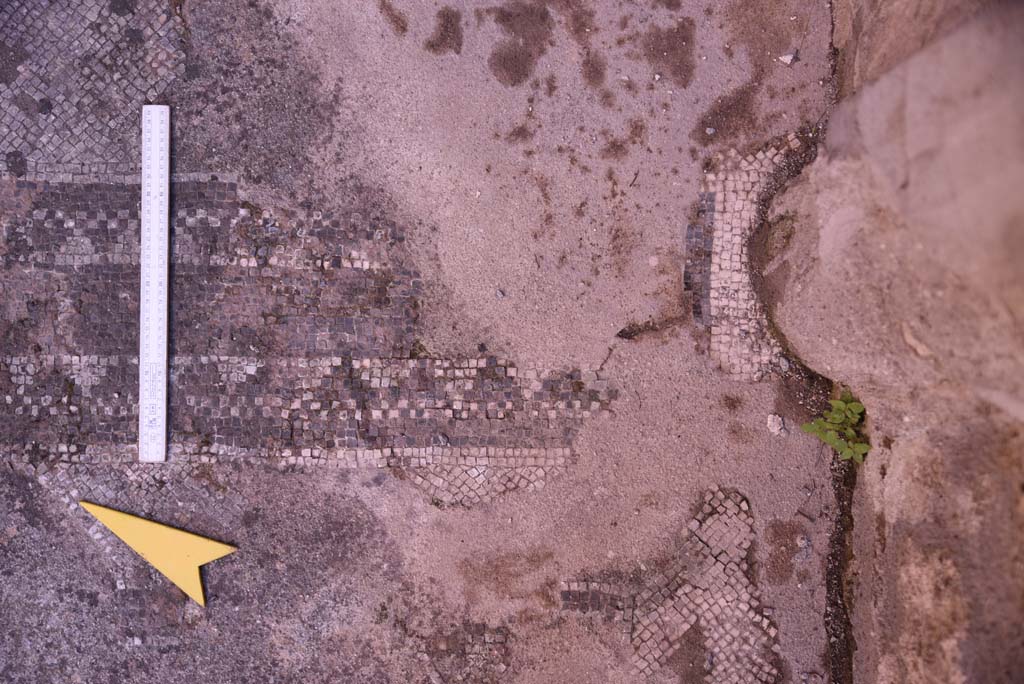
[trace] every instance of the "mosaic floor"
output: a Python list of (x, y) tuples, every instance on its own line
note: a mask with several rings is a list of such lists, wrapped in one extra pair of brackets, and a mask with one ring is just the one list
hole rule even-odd
[[(411, 482), (442, 504), (475, 504), (511, 490), (536, 488), (573, 463), (572, 438), (580, 422), (607, 411), (617, 392), (597, 370), (521, 368), (512, 361), (489, 356), (457, 359), (430, 358), (416, 347), (420, 278), (407, 264), (399, 227), (357, 215), (336, 218), (316, 212), (300, 216), (256, 217), (238, 200), (235, 183), (212, 179), (174, 184), (172, 258), (171, 460), (205, 462), (234, 458), (287, 465), (403, 469)], [(22, 463), (135, 461), (137, 430), (137, 279), (139, 254), (138, 185), (19, 181), (11, 204), (25, 202), (24, 212), (4, 211), (3, 287), (29, 295), (8, 308), (8, 347), (25, 351), (0, 358), (0, 396), (13, 416), (0, 430), (0, 443)]]
[(700, 512), (689, 525), (686, 539), (656, 576), (637, 587), (579, 578), (562, 583), (561, 594), (563, 610), (598, 614), (619, 626), (628, 637), (634, 650), (634, 667), (647, 676), (659, 670), (674, 654), (687, 632), (693, 629), (701, 632), (705, 653), (705, 682), (726, 684), (771, 683), (780, 681), (775, 627), (760, 608), (759, 592), (751, 577), (750, 552), (754, 540), (753, 519), (748, 502), (740, 494), (716, 489), (705, 493)]

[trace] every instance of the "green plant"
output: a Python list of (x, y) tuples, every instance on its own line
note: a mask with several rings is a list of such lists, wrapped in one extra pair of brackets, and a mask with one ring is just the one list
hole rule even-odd
[(848, 390), (843, 390), (840, 399), (829, 400), (831, 408), (814, 421), (800, 425), (803, 431), (816, 436), (838, 454), (841, 460), (852, 460), (859, 464), (863, 462), (864, 457), (870, 450), (870, 443), (862, 431), (865, 414), (865, 407), (851, 395)]

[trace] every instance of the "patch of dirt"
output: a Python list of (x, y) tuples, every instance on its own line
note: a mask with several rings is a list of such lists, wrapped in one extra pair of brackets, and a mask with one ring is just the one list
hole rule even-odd
[(439, 55), (449, 52), (456, 54), (461, 54), (463, 42), (463, 34), (461, 24), (461, 13), (453, 8), (446, 6), (437, 11), (435, 29), (424, 45), (425, 49), (434, 54)]
[(795, 36), (803, 35), (807, 30), (806, 19), (799, 13), (794, 14), (774, 8), (769, 9), (756, 3), (752, 3), (745, 0), (732, 0), (725, 11), (726, 27), (730, 36), (730, 43), (742, 45), (745, 49), (748, 58), (753, 64), (755, 73), (767, 73), (777, 56), (799, 46), (794, 44)]
[(627, 340), (634, 340), (650, 333), (659, 333), (685, 323), (687, 319), (683, 314), (671, 317), (654, 319), (650, 319), (641, 323), (630, 323), (616, 333), (616, 337)]
[[(550, 549), (535, 547), (523, 553), (510, 553), (500, 554), (478, 561), (464, 560), (459, 563), (459, 569), (466, 581), (467, 593), (475, 595), (481, 592), (493, 594), (506, 598), (518, 598), (537, 594), (537, 582), (531, 581), (537, 573), (554, 559), (554, 554)], [(541, 603), (552, 603), (553, 598), (549, 597)]]
[(717, 99), (698, 120), (690, 134), (691, 138), (703, 145), (718, 143), (723, 144), (734, 140), (744, 134), (754, 134), (758, 125), (756, 110), (756, 95), (759, 90), (756, 74), (754, 79)]
[(553, 32), (554, 24), (551, 14), (545, 6), (535, 3), (528, 3), (516, 0), (488, 11), (496, 23), (509, 38), (494, 48), (488, 60), (488, 66), (498, 81), (507, 86), (517, 86), (527, 81), (533, 73), (537, 61), (546, 51)]
[(13, 46), (4, 42), (0, 42), (0, 84), (9, 85), (18, 77), (18, 67), (28, 58), (28, 53), (19, 46)]
[[(6, 349), (32, 349), (31, 345), (42, 336), (53, 340), (55, 348), (64, 349), (73, 348), (69, 344), (73, 335), (70, 325), (59, 326), (54, 323), (60, 310), (68, 310), (74, 301), (68, 276), (38, 271), (27, 271), (15, 282), (0, 282), (0, 302), (4, 303), (0, 311), (6, 324), (0, 327), (0, 344)], [(71, 322), (76, 319), (68, 316), (63, 320)], [(3, 250), (10, 248), (4, 245)]]
[(217, 477), (215, 470), (211, 464), (201, 464), (192, 472), (192, 477), (199, 481), (200, 484), (205, 483), (211, 489), (220, 493), (226, 493), (229, 487)]
[(544, 81), (545, 94), (549, 97), (554, 96), (557, 91), (557, 77), (553, 74), (549, 74)]
[(523, 143), (531, 140), (534, 136), (534, 131), (529, 128), (526, 124), (519, 124), (508, 132), (505, 136), (505, 141), (512, 143)]
[(634, 119), (629, 122), (629, 129), (626, 135), (622, 137), (614, 137), (605, 131), (606, 142), (600, 152), (600, 158), (619, 160), (628, 155), (630, 146), (642, 145), (646, 137), (647, 129), (643, 119)]
[(725, 408), (730, 412), (734, 412), (741, 408), (743, 404), (742, 398), (729, 394), (724, 394), (720, 397), (720, 401)]
[(649, 29), (642, 39), (644, 57), (653, 67), (669, 77), (681, 87), (687, 87), (692, 80), (695, 69), (695, 21), (691, 18), (687, 17), (677, 21), (674, 26), (666, 28), (656, 26)]
[(605, 83), (607, 64), (607, 60), (598, 52), (588, 50), (584, 58), (581, 69), (585, 82), (592, 88), (600, 88)]
[(408, 30), (408, 19), (407, 15), (399, 10), (388, 0), (379, 0), (378, 4), (378, 8), (396, 35), (402, 36), (406, 34)]
[[(172, 121), (173, 164), (176, 169), (201, 169), (237, 173), (245, 180), (293, 198), (308, 199), (313, 173), (311, 156), (333, 133), (333, 119), (339, 102), (327, 95), (316, 68), (297, 54), (294, 38), (279, 18), (264, 7), (238, 0), (225, 0), (219, 3), (198, 3), (189, 9), (190, 30), (185, 46), (187, 78), (175, 80), (161, 100), (174, 104)], [(268, 59), (264, 55), (289, 55), (289, 59)], [(261, 46), (258, 51), (249, 48), (250, 44)], [(320, 206), (331, 206), (325, 199)]]
[(27, 172), (27, 161), (23, 153), (17, 150), (12, 150), (5, 153), (5, 161), (9, 172), (16, 177), (23, 177)]
[(591, 36), (597, 29), (595, 21), (595, 13), (590, 4), (589, 0), (546, 0), (547, 4), (561, 14), (567, 23), (570, 34), (577, 43), (582, 46), (588, 46)]
[(751, 444), (755, 443), (757, 435), (750, 427), (738, 421), (730, 421), (727, 427), (728, 434), (737, 442), (741, 444)]
[(20, 92), (13, 100), (14, 105), (25, 114), (29, 116), (36, 116), (39, 112), (39, 105), (32, 96), (25, 92)]
[(798, 362), (790, 361), (790, 370), (774, 374), (777, 391), (772, 412), (784, 417), (791, 428), (797, 428), (801, 424), (812, 420), (817, 417), (829, 406), (828, 401), (831, 397), (833, 384), (830, 380), (808, 369)]
[(111, 0), (109, 7), (111, 12), (116, 15), (122, 17), (132, 14), (136, 11), (137, 7), (136, 0)]
[[(0, 178), (0, 212), (11, 215), (25, 213), (33, 206), (33, 198), (38, 194), (38, 190), (27, 187), (19, 187), (18, 181)], [(7, 244), (0, 243), (0, 256), (7, 252)]]
[(794, 564), (794, 558), (800, 549), (798, 541), (801, 535), (807, 535), (805, 524), (795, 520), (787, 521), (775, 519), (769, 523), (767, 529), (767, 542), (768, 558), (765, 564), (765, 579), (769, 582), (777, 585), (789, 581), (793, 574)]
[[(615, 275), (621, 278), (626, 277), (629, 271), (632, 255), (643, 242), (644, 228), (635, 221), (623, 208), (621, 199), (625, 194), (618, 189), (618, 182), (610, 168), (607, 177), (611, 185), (610, 198), (620, 197), (613, 210), (608, 228), (608, 255), (604, 259), (609, 259), (613, 266)], [(655, 318), (662, 316), (673, 316), (677, 315), (678, 302), (670, 302)]]
[(704, 681), (707, 671), (705, 667), (708, 657), (704, 643), (706, 638), (699, 620), (678, 640), (678, 649), (666, 660), (665, 667), (678, 675), (678, 681), (682, 684)]

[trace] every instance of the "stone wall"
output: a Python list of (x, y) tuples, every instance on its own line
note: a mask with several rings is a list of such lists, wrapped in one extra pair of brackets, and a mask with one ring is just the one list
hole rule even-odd
[(833, 43), (838, 52), (838, 71), (840, 95), (847, 96), (886, 73), (899, 63), (960, 24), (982, 8), (993, 3), (989, 0), (833, 0)]
[[(838, 103), (819, 156), (774, 204), (765, 230), (774, 230), (762, 288), (774, 321), (794, 352), (813, 369), (849, 387), (867, 405), (873, 449), (857, 476), (847, 591), (855, 636), (854, 682), (1017, 682), (1024, 659), (1024, 543), (1024, 194), (1024, 134), (1020, 114), (1024, 106), (1024, 6), (1007, 4), (987, 7), (951, 30), (945, 24), (968, 9), (948, 3), (933, 4), (921, 27), (898, 19), (915, 14), (914, 3), (896, 3), (881, 11), (861, 2), (837, 5), (837, 38), (846, 30), (843, 80), (860, 91)], [(918, 44), (939, 33), (944, 34), (919, 51)]]

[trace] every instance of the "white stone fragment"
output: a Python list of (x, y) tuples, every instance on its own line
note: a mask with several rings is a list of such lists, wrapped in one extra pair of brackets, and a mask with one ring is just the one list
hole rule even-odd
[(779, 436), (784, 436), (788, 434), (788, 430), (785, 425), (783, 417), (777, 414), (770, 414), (767, 419), (767, 428), (772, 435)]

